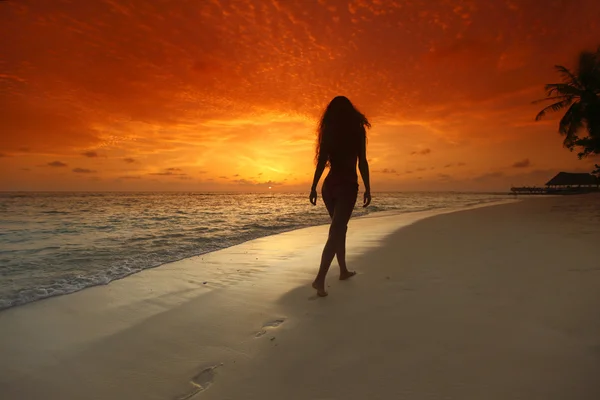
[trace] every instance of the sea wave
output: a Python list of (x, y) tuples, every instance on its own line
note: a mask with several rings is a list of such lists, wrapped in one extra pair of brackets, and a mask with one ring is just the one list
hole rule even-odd
[[(103, 285), (141, 271), (171, 262), (225, 248), (250, 240), (304, 227), (328, 223), (330, 219), (324, 207), (314, 207), (308, 203), (304, 194), (193, 194), (188, 193), (92, 194), (87, 193), (55, 194), (0, 195), (0, 225), (4, 233), (0, 237), (0, 310), (46, 298), (75, 292), (92, 286)], [(354, 212), (356, 217), (382, 211), (409, 212), (448, 207), (458, 207), (499, 200), (499, 196), (479, 194), (423, 194), (381, 193), (375, 195), (373, 204), (366, 209), (358, 202)]]

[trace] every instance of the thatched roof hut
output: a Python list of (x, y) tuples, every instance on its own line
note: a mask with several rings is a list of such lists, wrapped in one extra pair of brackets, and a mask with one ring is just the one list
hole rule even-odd
[(588, 173), (576, 173), (560, 172), (554, 177), (546, 183), (546, 186), (551, 186), (555, 187), (560, 186), (571, 186), (569, 187), (578, 186), (596, 186), (600, 183), (598, 179), (594, 176)]

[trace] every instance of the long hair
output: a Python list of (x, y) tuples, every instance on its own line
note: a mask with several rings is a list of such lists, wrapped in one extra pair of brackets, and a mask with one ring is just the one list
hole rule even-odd
[(326, 158), (329, 165), (329, 157), (332, 152), (355, 152), (358, 156), (358, 151), (362, 137), (366, 137), (366, 128), (372, 127), (366, 117), (353, 105), (349, 99), (344, 96), (336, 96), (328, 105), (324, 111), (318, 125), (315, 162), (322, 158)]

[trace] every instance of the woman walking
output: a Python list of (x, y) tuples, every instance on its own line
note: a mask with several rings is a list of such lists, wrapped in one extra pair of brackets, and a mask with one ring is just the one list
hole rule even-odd
[(316, 188), (326, 166), (330, 166), (330, 171), (324, 181), (322, 188), (322, 197), (331, 219), (328, 239), (323, 250), (319, 271), (312, 285), (321, 297), (327, 296), (325, 289), (325, 279), (334, 256), (336, 255), (340, 269), (340, 280), (346, 280), (357, 273), (348, 270), (345, 258), (345, 247), (347, 226), (357, 199), (358, 189), (358, 178), (356, 170), (357, 162), (365, 187), (363, 207), (368, 206), (371, 202), (369, 170), (366, 154), (366, 128), (372, 127), (366, 117), (356, 109), (349, 99), (343, 96), (337, 96), (327, 106), (318, 125), (318, 136), (316, 150), (316, 168), (310, 195), (310, 202), (316, 206), (317, 194)]

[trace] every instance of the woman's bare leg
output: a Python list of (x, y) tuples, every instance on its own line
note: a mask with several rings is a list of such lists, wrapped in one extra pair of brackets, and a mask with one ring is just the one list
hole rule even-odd
[(332, 222), (330, 227), (328, 239), (323, 250), (319, 271), (313, 285), (319, 296), (326, 296), (325, 285), (325, 278), (335, 255), (337, 254), (340, 265), (341, 272), (340, 279), (346, 279), (355, 274), (348, 272), (345, 262), (345, 244), (347, 225), (353, 210), (356, 199), (351, 196), (337, 200), (333, 212)]
[[(349, 278), (355, 275), (355, 272), (348, 271), (345, 258), (346, 250), (346, 239), (347, 227), (343, 234), (343, 240), (341, 240), (335, 250), (335, 254), (340, 268), (340, 280), (344, 280)], [(333, 220), (336, 202), (335, 199), (330, 196), (328, 192), (323, 193), (323, 199), (331, 219)], [(356, 202), (356, 194), (350, 192), (349, 197), (354, 197), (354, 201), (352, 205), (352, 210)]]
[[(348, 279), (356, 274), (357, 272), (349, 271), (346, 264), (346, 244), (347, 222), (344, 231), (343, 229), (343, 234), (336, 248), (336, 255), (339, 267), (340, 267), (340, 274), (339, 279), (344, 280)], [(350, 219), (352, 211), (356, 203), (357, 197), (357, 191), (353, 192), (350, 189), (347, 194), (348, 198), (348, 205), (350, 208), (350, 213), (348, 216), (348, 220)]]
[(346, 247), (346, 235), (347, 229), (343, 232), (343, 237), (338, 244), (338, 246), (336, 249), (336, 255), (340, 269), (340, 274), (339, 279), (344, 280), (348, 279), (356, 274), (356, 272), (348, 270), (345, 259)]

